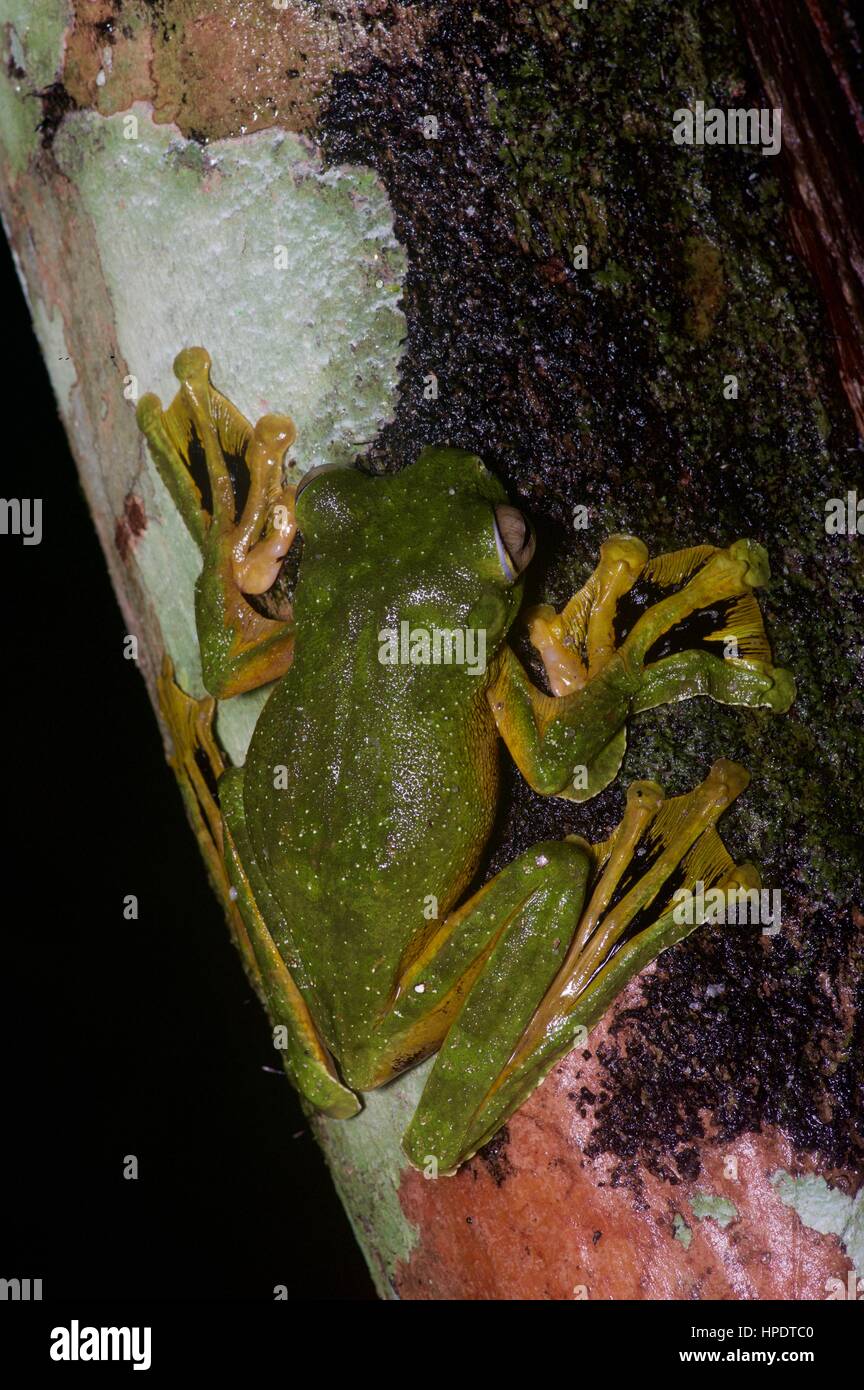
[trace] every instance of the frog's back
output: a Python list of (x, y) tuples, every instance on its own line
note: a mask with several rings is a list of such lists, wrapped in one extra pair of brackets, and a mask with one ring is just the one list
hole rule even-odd
[(402, 474), (375, 480), (350, 469), (319, 478), (298, 496), (298, 521), (305, 544), (295, 599), (296, 642), (293, 666), (274, 689), (255, 729), (246, 764), (243, 803), (256, 860), (280, 909), (305, 971), (304, 989), (328, 1041), (338, 1054), (369, 1030), (391, 992), (400, 961), (412, 941), (440, 921), (466, 890), (477, 870), (494, 817), (498, 775), (498, 737), (486, 696), (490, 652), (463, 653), (453, 664), (428, 664), (405, 644), (410, 632), (469, 632), (478, 614), (501, 610), (500, 636), (511, 611), (499, 596), (501, 569), (496, 550), (493, 507), (504, 491), (476, 458), (449, 450), (428, 452)]
[[(247, 762), (246, 802), (255, 854), (305, 962), (327, 953), (328, 972), (313, 984), (319, 1009), (331, 1018), (336, 1035), (346, 1032), (348, 998), (356, 1011), (358, 972), (367, 975), (369, 1008), (378, 1009), (390, 992), (399, 958), (413, 937), (450, 909), (473, 879), (495, 815), (498, 771), (497, 735), (485, 695), (485, 676), (432, 666), (381, 663), (377, 623), (356, 630), (348, 615), (340, 626), (304, 630), (300, 609), (294, 665), (274, 691), (258, 723)], [(266, 819), (255, 818), (254, 806), (267, 806)]]

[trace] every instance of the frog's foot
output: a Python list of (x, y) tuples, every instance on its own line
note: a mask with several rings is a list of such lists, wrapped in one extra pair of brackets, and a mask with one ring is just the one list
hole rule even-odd
[[(634, 537), (615, 535), (602, 544), (596, 571), (560, 614), (545, 605), (529, 614), (529, 634), (542, 659), (553, 695), (567, 695), (594, 680), (619, 652), (645, 672), (645, 688), (638, 708), (704, 691), (731, 705), (767, 705), (780, 714), (788, 710), (796, 691), (788, 671), (774, 669), (762, 615), (752, 591), (769, 582), (768, 558), (763, 547), (752, 541), (735, 541), (725, 551), (705, 544), (650, 558), (645, 545)], [(684, 656), (700, 656), (693, 665), (693, 690), (686, 689)], [(679, 677), (678, 688), (670, 684), (672, 669)], [(662, 664), (674, 655), (675, 667)]]
[(542, 659), (551, 690), (557, 698), (580, 689), (604, 667), (615, 650), (615, 619), (619, 601), (633, 586), (648, 564), (648, 550), (642, 542), (632, 537), (616, 536), (608, 539), (601, 547), (599, 564), (587, 582), (558, 615), (551, 606), (543, 605), (528, 612), (529, 637)]
[(529, 634), (544, 663), (553, 697), (536, 690), (509, 648), (503, 651), (489, 689), (490, 703), (500, 731), (525, 778), (539, 791), (582, 801), (596, 794), (616, 776), (626, 749), (627, 715), (664, 703), (706, 694), (723, 703), (768, 707), (779, 713), (788, 709), (795, 695), (791, 674), (773, 666), (769, 643), (754, 589), (768, 581), (768, 561), (763, 547), (740, 539), (726, 549), (702, 546), (650, 558), (644, 545), (633, 537), (617, 536), (605, 541), (596, 571), (560, 614), (545, 606), (529, 614)]
[(559, 614), (546, 605), (529, 614), (529, 636), (541, 656), (553, 694), (559, 698), (580, 689), (603, 672), (618, 653), (644, 674), (636, 709), (705, 692), (726, 703), (763, 704), (780, 713), (788, 709), (794, 697), (794, 684), (788, 672), (772, 667), (770, 647), (754, 590), (768, 583), (770, 566), (763, 546), (741, 539), (724, 549), (704, 545), (665, 554), (650, 560), (644, 543), (630, 536), (612, 536), (601, 547), (600, 562), (590, 579)]
[(760, 882), (752, 865), (735, 866), (714, 827), (719, 816), (748, 783), (747, 772), (735, 763), (718, 762), (700, 787), (685, 796), (665, 800), (659, 785), (640, 781), (629, 787), (625, 816), (609, 841), (592, 847), (575, 840), (537, 846), (505, 869), (440, 930), (407, 968), (397, 1004), (407, 1024), (412, 1010), (419, 1014), (414, 1034), (421, 1035), (437, 1012), (454, 1015), (403, 1144), (416, 1167), (448, 1175), (487, 1142), (562, 1056), (585, 1037), (633, 975), (706, 919), (711, 888), (752, 890)]
[(205, 685), (214, 696), (226, 698), (280, 677), (291, 663), (294, 628), (287, 613), (276, 619), (261, 614), (245, 597), (265, 594), (273, 585), (295, 534), (294, 488), (283, 484), (282, 461), (297, 432), (288, 416), (265, 415), (253, 426), (210, 382), (210, 357), (203, 348), (189, 348), (178, 354), (173, 367), (181, 387), (167, 411), (154, 394), (142, 396), (136, 415), (159, 473), (204, 558), (196, 593), (196, 613)]

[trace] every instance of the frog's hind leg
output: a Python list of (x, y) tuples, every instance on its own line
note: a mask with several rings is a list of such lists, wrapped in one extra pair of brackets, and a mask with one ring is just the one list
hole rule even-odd
[[(485, 890), (501, 913), (493, 929), (472, 945), (478, 953), (459, 985), (455, 1014), (403, 1143), (413, 1164), (426, 1169), (434, 1158), (439, 1174), (451, 1173), (494, 1134), (551, 1069), (601, 1017), (612, 1001), (639, 970), (706, 919), (696, 893), (693, 912), (681, 907), (681, 890), (752, 887), (759, 881), (751, 865), (735, 867), (714, 828), (717, 818), (747, 784), (747, 773), (735, 763), (719, 762), (702, 785), (688, 795), (666, 800), (657, 784), (641, 781), (630, 786), (624, 818), (609, 841), (591, 848), (580, 841), (538, 846), (505, 869)], [(445, 966), (450, 939), (444, 939), (434, 960), (426, 950), (408, 969), (403, 987), (409, 999), (420, 981), (425, 995), (456, 989)], [(474, 917), (484, 904), (474, 899), (460, 925), (462, 933), (474, 934)]]
[(157, 683), (157, 691), (163, 720), (170, 736), (171, 749), (167, 759), (177, 779), (188, 816), (200, 848), (211, 884), (225, 910), (234, 943), (240, 953), (248, 979), (261, 994), (260, 974), (243, 920), (234, 902), (224, 860), (224, 830), (217, 789), (219, 779), (225, 770), (225, 764), (213, 733), (213, 724), (216, 702), (212, 697), (196, 701), (175, 683), (173, 666), (166, 654)]
[(226, 769), (211, 729), (216, 700), (195, 700), (176, 686), (170, 661), (166, 657), (158, 684), (160, 706), (173, 743), (170, 758), (215, 891), (221, 900), (248, 977), (271, 1016), (273, 1024), (284, 1029), (280, 1054), (286, 1071), (303, 1098), (315, 1108), (340, 1119), (357, 1113), (361, 1106), (353, 1093), (341, 1084), (294, 979), (276, 947), (262, 914), (266, 911), (270, 920), (281, 920), (258, 876), (246, 833), (242, 804), (242, 769)]
[[(282, 1029), (280, 1040), (284, 1068), (303, 1098), (316, 1109), (336, 1118), (350, 1118), (362, 1108), (357, 1096), (339, 1080), (335, 1067), (290, 969), (300, 970), (300, 962), (293, 950), (288, 928), (258, 869), (246, 827), (242, 793), (243, 769), (226, 770), (219, 782), (220, 803), (224, 820), (225, 862), (257, 966), (263, 998), (273, 1024)], [(270, 930), (278, 936), (278, 946)]]
[[(294, 626), (288, 613), (268, 618), (249, 603), (247, 596), (264, 595), (273, 585), (295, 534), (294, 488), (283, 484), (282, 461), (297, 432), (288, 416), (265, 415), (254, 426), (210, 383), (210, 357), (203, 348), (189, 348), (178, 354), (173, 367), (181, 387), (167, 411), (154, 394), (142, 396), (136, 415), (159, 473), (203, 557), (203, 569), (196, 588), (196, 616), (205, 686), (215, 697), (226, 698), (280, 677), (291, 663)], [(241, 511), (238, 494), (247, 488)]]
[(477, 980), (493, 957), (497, 963), (514, 950), (518, 956), (518, 968), (500, 975), (502, 1015), (507, 1019), (529, 1012), (557, 973), (588, 883), (592, 863), (590, 846), (575, 837), (571, 840), (543, 842), (534, 846), (502, 870), (463, 905), (414, 942), (402, 959), (396, 983), (363, 1053), (341, 1058), (348, 1079), (362, 1090), (373, 1089), (438, 1049)]

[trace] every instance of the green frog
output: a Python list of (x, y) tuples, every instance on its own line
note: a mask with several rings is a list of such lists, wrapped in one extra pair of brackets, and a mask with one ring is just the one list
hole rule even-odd
[[(204, 683), (216, 701), (271, 683), (242, 767), (223, 767), (206, 715), (177, 718), (179, 694), (165, 695), (178, 743), (195, 727), (220, 775), (217, 796), (209, 794), (192, 754), (181, 760), (205, 820), (248, 966), (282, 1042), (286, 1069), (308, 1104), (337, 1118), (356, 1114), (362, 1094), (438, 1053), (403, 1143), (410, 1161), (432, 1175), (451, 1174), (490, 1138), (640, 969), (699, 924), (674, 910), (682, 889), (753, 887), (756, 869), (733, 863), (715, 829), (718, 817), (749, 781), (743, 767), (719, 760), (693, 792), (668, 799), (653, 781), (631, 784), (621, 822), (600, 845), (572, 835), (534, 845), (487, 882), (476, 882), (498, 807), (501, 741), (532, 789), (580, 802), (609, 784), (623, 763), (628, 718), (653, 706), (694, 696), (784, 712), (794, 697), (793, 679), (773, 662), (754, 590), (769, 578), (765, 552), (753, 542), (693, 547), (654, 558), (634, 536), (606, 540), (594, 573), (560, 613), (545, 606), (526, 614), (543, 690), (508, 643), (536, 542), (532, 526), (477, 456), (453, 447), (429, 447), (399, 473), (376, 477), (355, 467), (313, 469), (295, 486), (285, 483), (284, 460), (296, 434), (288, 416), (267, 415), (252, 426), (211, 383), (208, 353), (193, 347), (174, 362), (180, 390), (167, 411), (152, 394), (141, 399), (137, 414), (157, 468), (203, 555), (195, 605)], [(267, 600), (291, 546), (303, 544), (291, 610)]]

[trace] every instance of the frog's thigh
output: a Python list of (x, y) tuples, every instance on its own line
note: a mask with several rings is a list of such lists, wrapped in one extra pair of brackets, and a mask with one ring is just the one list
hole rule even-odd
[[(449, 1031), (406, 1136), (406, 1149), (414, 1163), (422, 1167), (430, 1155), (436, 1158), (440, 1171), (447, 1171), (465, 1156), (465, 1142), (474, 1115), (515, 1050), (539, 1004), (561, 968), (582, 911), (594, 859), (583, 841), (545, 841), (530, 849), (502, 871), (442, 927), (440, 935), (411, 967), (403, 986), (402, 1019), (424, 1006), (433, 1017), (451, 1001), (459, 1014)], [(421, 1018), (416, 1032), (427, 1026)]]
[(237, 894), (237, 903), (254, 952), (270, 1017), (274, 1025), (284, 1028), (282, 1059), (287, 1073), (303, 1097), (317, 1109), (337, 1118), (346, 1118), (359, 1112), (360, 1104), (353, 1092), (340, 1083), (329, 1055), (319, 1036), (310, 1012), (270, 933), (265, 915), (274, 926), (279, 919), (279, 914), (255, 861), (245, 821), (242, 792), (243, 769), (230, 769), (219, 781), (220, 804), (224, 820), (224, 852), (228, 875)]

